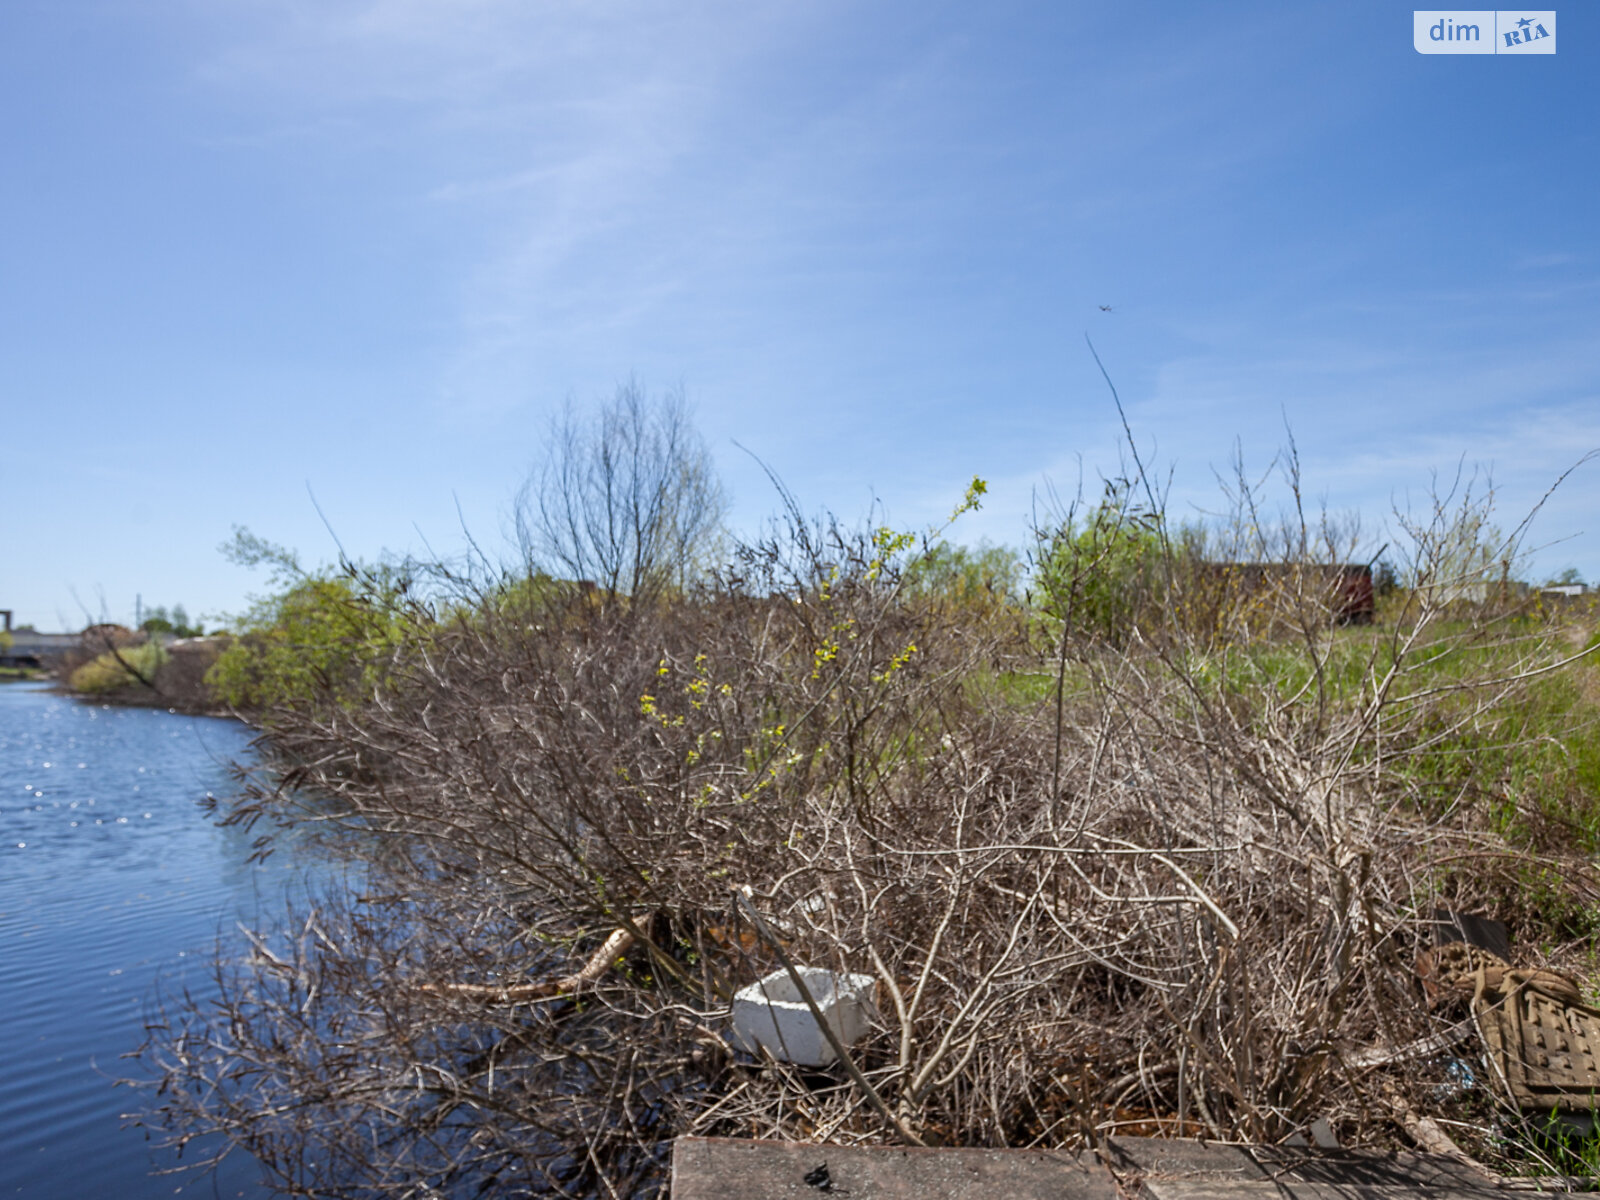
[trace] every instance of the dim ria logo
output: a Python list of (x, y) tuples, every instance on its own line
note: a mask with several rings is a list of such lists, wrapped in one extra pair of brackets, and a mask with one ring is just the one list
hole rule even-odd
[(1424, 54), (1553, 54), (1556, 50), (1556, 13), (1552, 10), (1530, 11), (1474, 11), (1418, 10), (1414, 12), (1414, 44), (1417, 51)]

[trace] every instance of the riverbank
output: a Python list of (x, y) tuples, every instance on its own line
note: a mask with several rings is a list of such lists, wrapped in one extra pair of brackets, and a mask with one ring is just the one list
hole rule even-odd
[(231, 717), (236, 715), (207, 682), (208, 674), (229, 641), (225, 638), (156, 639), (122, 630), (120, 635), (102, 633), (98, 638), (85, 634), (83, 644), (64, 654), (54, 667), (37, 675), (58, 692), (94, 703), (121, 707), (162, 709), (191, 716)]
[(106, 692), (87, 693), (79, 691), (57, 679), (45, 677), (32, 680), (46, 685), (53, 694), (94, 705), (139, 709), (154, 709), (187, 716), (244, 721), (242, 716), (209, 696), (202, 697), (174, 695), (136, 683)]

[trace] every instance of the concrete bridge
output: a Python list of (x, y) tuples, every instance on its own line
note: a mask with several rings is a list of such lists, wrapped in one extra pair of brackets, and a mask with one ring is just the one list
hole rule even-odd
[(0, 625), (10, 637), (10, 646), (0, 645), (0, 668), (47, 668), (55, 666), (66, 653), (80, 646), (83, 636), (78, 633), (45, 633), (29, 629), (13, 629), (13, 610), (0, 610)]

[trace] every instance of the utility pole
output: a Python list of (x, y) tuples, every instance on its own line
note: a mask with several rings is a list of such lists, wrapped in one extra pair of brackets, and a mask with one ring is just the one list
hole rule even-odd
[(136, 593), (136, 612), (135, 629), (142, 627), (142, 594)]

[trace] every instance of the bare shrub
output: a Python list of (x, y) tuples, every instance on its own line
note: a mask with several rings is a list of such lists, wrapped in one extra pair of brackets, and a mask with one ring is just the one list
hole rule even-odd
[[(916, 538), (788, 517), (695, 592), (591, 591), (535, 575), (466, 589), (398, 634), (369, 703), (284, 704), (266, 710), (268, 768), (225, 819), (336, 822), (375, 842), (363, 895), (299, 916), (219, 970), (220, 1008), (175, 1005), (146, 1052), (161, 1081), (151, 1120), (179, 1139), (219, 1132), (260, 1159), (280, 1186), (298, 1195), (660, 1195), (665, 1140), (682, 1132), (975, 1145), (1081, 1145), (1121, 1129), (1276, 1141), (1322, 1115), (1353, 1141), (1382, 1140), (1439, 1079), (1442, 1066), (1407, 1046), (1444, 1028), (1419, 1002), (1410, 967), (1438, 897), (1469, 906), (1500, 886), (1460, 864), (1514, 862), (1515, 852), (1436, 764), (1529, 680), (1558, 665), (1549, 630), (1488, 609), (1463, 616), (1439, 592), (1418, 588), (1401, 624), (1381, 629), (1338, 629), (1323, 567), (1349, 558), (1335, 524), (1305, 515), (1291, 471), (1292, 504), (1278, 526), (1269, 622), (1186, 619), (1183, 560), (1153, 502), (1143, 527), (1155, 541), (1151, 598), (1116, 638), (1071, 617), (1073, 598), (1095, 587), (1093, 552), (1068, 561), (1045, 611), (991, 620), (903, 580)], [(875, 975), (879, 1018), (845, 1073), (815, 1074), (733, 1053), (722, 1039), (732, 991), (776, 966), (790, 960)], [(1415, 578), (1437, 565), (1439, 541), (1417, 536), (1408, 548)], [(1575, 856), (1561, 862), (1571, 887), (1593, 896), (1594, 870)], [(1475, 500), (1448, 519), (1482, 522)], [(1260, 509), (1248, 488), (1235, 512)]]

